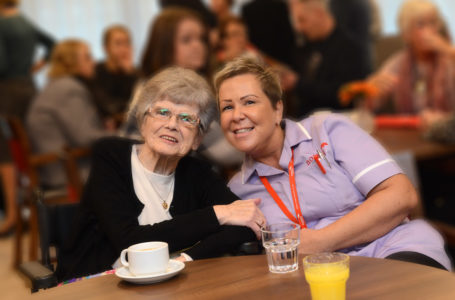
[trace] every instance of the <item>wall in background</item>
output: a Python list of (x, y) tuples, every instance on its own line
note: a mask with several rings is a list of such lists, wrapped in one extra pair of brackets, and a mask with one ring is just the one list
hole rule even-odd
[(147, 35), (150, 22), (158, 12), (159, 8), (157, 1), (153, 0), (67, 0), (63, 1), (59, 0), (21, 0), (21, 8), (24, 14), (46, 31), (59, 40), (71, 37), (75, 37), (80, 38), (88, 42), (92, 48), (93, 55), (97, 59), (103, 58), (103, 52), (101, 39), (104, 28), (113, 24), (123, 24), (130, 28), (133, 38), (133, 42), (135, 50), (135, 58), (139, 57), (142, 47), (143, 42)]

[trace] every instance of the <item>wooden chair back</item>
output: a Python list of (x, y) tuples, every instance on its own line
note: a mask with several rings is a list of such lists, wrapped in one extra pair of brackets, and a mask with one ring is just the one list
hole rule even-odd
[(18, 186), (22, 195), (22, 200), (18, 202), (16, 214), (18, 222), (15, 232), (15, 238), (14, 265), (18, 266), (22, 263), (23, 231), (26, 220), (22, 217), (22, 211), (25, 205), (30, 208), (30, 215), (27, 223), (30, 231), (30, 238), (29, 259), (33, 261), (37, 259), (38, 253), (38, 227), (36, 206), (33, 201), (35, 191), (40, 189), (39, 174), (39, 168), (48, 164), (55, 163), (62, 163), (66, 171), (68, 182), (66, 189), (54, 191), (45, 196), (45, 200), (49, 203), (59, 203), (78, 202), (80, 196), (82, 192), (83, 187), (77, 166), (76, 159), (88, 155), (89, 153), (88, 149), (75, 149), (65, 148), (55, 152), (37, 154), (33, 153), (31, 143), (26, 131), (21, 121), (15, 117), (7, 117), (8, 136), (6, 136), (13, 161), (19, 173)]

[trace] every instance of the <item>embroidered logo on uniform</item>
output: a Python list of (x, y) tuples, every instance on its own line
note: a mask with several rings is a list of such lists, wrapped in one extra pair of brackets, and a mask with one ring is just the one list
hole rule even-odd
[(311, 156), (306, 160), (306, 162), (308, 166), (311, 165), (311, 164), (314, 160), (314, 158), (315, 157)]

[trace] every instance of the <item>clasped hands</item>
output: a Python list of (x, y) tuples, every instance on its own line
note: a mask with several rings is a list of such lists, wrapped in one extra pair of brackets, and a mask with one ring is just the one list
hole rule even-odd
[[(252, 229), (259, 240), (261, 237), (261, 227), (266, 226), (266, 219), (258, 206), (261, 201), (258, 197), (257, 199), (238, 200), (228, 205), (215, 205), (214, 210), (220, 224), (223, 225), (231, 225), (246, 226)], [(327, 251), (332, 251), (331, 246), (328, 244), (330, 239), (324, 239), (322, 230), (318, 230), (305, 228), (300, 230), (300, 240), (299, 251), (302, 253), (315, 253)]]

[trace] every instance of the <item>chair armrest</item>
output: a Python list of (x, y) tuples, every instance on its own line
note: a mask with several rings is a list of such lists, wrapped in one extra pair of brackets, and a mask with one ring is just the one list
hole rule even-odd
[(30, 261), (32, 262), (27, 262), (20, 265), (20, 270), (31, 282), (32, 287), (31, 289), (32, 293), (36, 292), (40, 289), (45, 289), (53, 287), (57, 285), (58, 283), (57, 279), (53, 271), (52, 271), (37, 261)]
[(84, 183), (82, 182), (77, 161), (79, 159), (84, 158), (88, 158), (90, 154), (90, 148), (70, 148), (66, 146), (64, 147), (65, 157), (64, 163), (70, 191), (69, 196), (72, 201), (78, 201), (82, 193)]
[(64, 150), (67, 153), (65, 154), (69, 156), (73, 159), (77, 159), (89, 156), (91, 152), (91, 148), (87, 147), (72, 148), (65, 145)]
[(62, 157), (62, 155), (57, 153), (45, 153), (41, 154), (34, 154), (30, 156), (29, 161), (30, 165), (34, 167), (38, 167), (52, 163), (60, 161)]

